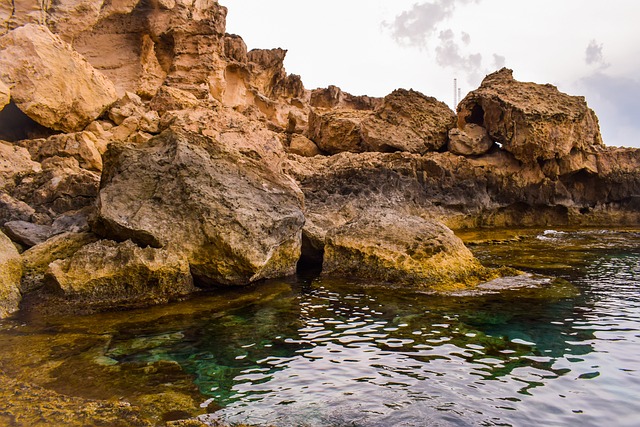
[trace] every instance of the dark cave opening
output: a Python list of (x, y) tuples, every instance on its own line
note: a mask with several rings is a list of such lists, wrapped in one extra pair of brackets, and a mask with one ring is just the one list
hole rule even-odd
[(478, 104), (475, 104), (472, 109), (470, 115), (466, 118), (466, 122), (468, 123), (472, 123), (484, 127), (484, 112), (483, 108)]
[(56, 132), (39, 124), (29, 117), (19, 109), (13, 101), (12, 101), (0, 111), (0, 139), (10, 142), (14, 142), (25, 139), (46, 138), (56, 133)]

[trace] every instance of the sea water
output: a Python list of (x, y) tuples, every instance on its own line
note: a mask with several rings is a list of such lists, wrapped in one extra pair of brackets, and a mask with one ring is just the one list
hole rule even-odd
[[(117, 389), (120, 398), (135, 397), (143, 389), (183, 387), (186, 377), (202, 410), (201, 421), (283, 426), (531, 426), (637, 426), (640, 420), (640, 233), (629, 231), (583, 230), (566, 231), (544, 230), (523, 232), (508, 239), (479, 238), (469, 247), (486, 266), (512, 265), (528, 274), (491, 283), (476, 291), (440, 295), (418, 290), (353, 280), (338, 280), (306, 275), (287, 281), (273, 281), (240, 291), (230, 291), (160, 308), (75, 319), (28, 319), (5, 323), (0, 333), (0, 361), (8, 373), (56, 364), (47, 386), (69, 394), (104, 398), (105, 390)], [(6, 355), (19, 346), (23, 352), (42, 352), (43, 357), (12, 369)], [(66, 335), (73, 344), (55, 353), (42, 337)], [(178, 381), (164, 370), (146, 367), (168, 362), (182, 373)], [(84, 379), (75, 386), (67, 377), (82, 370)], [(121, 378), (141, 370), (148, 370), (128, 382)]]

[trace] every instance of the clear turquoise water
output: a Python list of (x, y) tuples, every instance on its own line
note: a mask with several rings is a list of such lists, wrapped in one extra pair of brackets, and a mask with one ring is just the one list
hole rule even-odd
[[(529, 426), (640, 426), (640, 234), (631, 232), (577, 231), (567, 232), (546, 231), (503, 244), (477, 244), (470, 248), (487, 265), (511, 265), (539, 276), (511, 280), (517, 289), (441, 296), (404, 289), (390, 289), (369, 284), (304, 277), (287, 282), (269, 283), (241, 293), (223, 295), (230, 303), (208, 310), (204, 302), (189, 316), (166, 315), (111, 328), (109, 343), (103, 348), (103, 356), (118, 366), (136, 366), (161, 360), (177, 362), (191, 377), (199, 390), (202, 406), (219, 410), (200, 419), (280, 426), (485, 426), (498, 425)], [(263, 292), (258, 299), (250, 294)]]

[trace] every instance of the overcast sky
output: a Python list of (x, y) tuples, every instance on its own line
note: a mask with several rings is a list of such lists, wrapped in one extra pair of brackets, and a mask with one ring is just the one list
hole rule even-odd
[(517, 80), (556, 84), (561, 91), (574, 95), (584, 95), (599, 117), (606, 145), (640, 146), (640, 6), (640, 0), (540, 0), (534, 1), (492, 0), (330, 0), (316, 1), (290, 0), (218, 0), (229, 9), (226, 31), (242, 36), (249, 48), (288, 48), (285, 66), (288, 72), (301, 75), (306, 88), (324, 87), (333, 84), (354, 95), (384, 96), (396, 88), (412, 88), (453, 105), (453, 79), (457, 78), (463, 95), (478, 87), (484, 75), (504, 66), (511, 67)]

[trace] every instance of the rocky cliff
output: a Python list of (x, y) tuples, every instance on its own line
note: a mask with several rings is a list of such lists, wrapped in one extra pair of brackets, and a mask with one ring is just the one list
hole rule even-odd
[(605, 147), (601, 139), (597, 118), (583, 98), (565, 95), (552, 86), (518, 82), (506, 68), (491, 74), (452, 111), (442, 102), (412, 90), (399, 89), (383, 98), (351, 95), (334, 86), (308, 91), (298, 76), (287, 74), (283, 66), (286, 49), (248, 50), (241, 37), (225, 33), (226, 8), (213, 0), (65, 0), (60, 2), (0, 1), (0, 225), (20, 253), (3, 237), (7, 270), (0, 315), (8, 315), (16, 311), (21, 297), (67, 304), (87, 311), (158, 303), (181, 297), (200, 288), (246, 284), (262, 279), (292, 275), (301, 261), (323, 266), (324, 274), (352, 275), (424, 288), (468, 286), (498, 274), (482, 268), (450, 229), (499, 226), (615, 226), (640, 224), (640, 150)]

